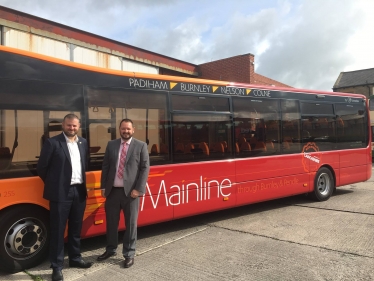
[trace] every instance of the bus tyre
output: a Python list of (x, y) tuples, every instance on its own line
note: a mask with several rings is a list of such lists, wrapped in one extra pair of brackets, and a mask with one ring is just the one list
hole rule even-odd
[(49, 242), (50, 238), (49, 225), (49, 212), (40, 207), (27, 205), (13, 207), (0, 213), (0, 239), (1, 243), (0, 254), (0, 269), (7, 272), (13, 273), (36, 266), (43, 261), (48, 253)]
[(312, 193), (313, 197), (318, 201), (324, 201), (328, 200), (331, 196), (335, 188), (335, 185), (334, 178), (331, 172), (328, 168), (324, 167), (320, 168), (315, 177), (314, 184), (314, 190)]

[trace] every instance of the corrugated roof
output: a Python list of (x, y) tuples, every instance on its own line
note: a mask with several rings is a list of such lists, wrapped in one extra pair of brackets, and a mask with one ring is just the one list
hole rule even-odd
[(338, 88), (342, 88), (361, 85), (374, 84), (374, 68), (369, 68), (371, 69), (366, 69), (354, 71), (346, 72), (341, 72), (339, 76), (334, 85), (334, 89)]

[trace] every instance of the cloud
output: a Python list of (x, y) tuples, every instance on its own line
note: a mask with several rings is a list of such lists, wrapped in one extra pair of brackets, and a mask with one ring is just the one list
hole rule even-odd
[(352, 63), (353, 58), (347, 50), (347, 43), (351, 35), (359, 25), (359, 21), (355, 20), (357, 17), (357, 12), (352, 9), (353, 2), (349, 1), (340, 1), (337, 7), (335, 1), (325, 1), (305, 1), (295, 12), (295, 16), (288, 20), (290, 24), (283, 28), (277, 28), (269, 35), (269, 39), (271, 47), (257, 58), (259, 65), (257, 71), (272, 78), (293, 86), (305, 88), (316, 89), (330, 90), (339, 74), (344, 68), (346, 64)]
[(364, 68), (374, 67), (374, 58), (372, 54), (374, 47), (374, 38), (371, 34), (374, 24), (374, 2), (370, 0), (312, 0), (270, 0), (266, 1), (240, 0), (225, 1), (195, 0), (184, 1), (170, 0), (151, 1), (147, 0), (86, 0), (76, 1), (28, 0), (0, 0), (0, 4), (5, 6), (112, 39), (185, 61), (198, 64), (233, 56), (249, 53), (255, 54), (256, 72), (289, 85), (296, 87), (325, 90), (330, 90), (341, 71), (353, 70)]

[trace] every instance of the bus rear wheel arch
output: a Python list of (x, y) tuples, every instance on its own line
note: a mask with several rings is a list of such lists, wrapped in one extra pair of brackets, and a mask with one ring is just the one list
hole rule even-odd
[(330, 169), (326, 167), (321, 167), (318, 171), (315, 176), (314, 183), (314, 188), (311, 194), (315, 200), (320, 201), (325, 201), (329, 199), (332, 195), (335, 189), (335, 179)]
[(19, 206), (15, 206), (1, 212), (0, 219), (0, 268), (7, 272), (13, 273), (33, 267), (39, 264), (47, 257), (50, 237), (49, 222), (49, 215), (48, 211), (38, 206), (30, 205), (21, 205)]

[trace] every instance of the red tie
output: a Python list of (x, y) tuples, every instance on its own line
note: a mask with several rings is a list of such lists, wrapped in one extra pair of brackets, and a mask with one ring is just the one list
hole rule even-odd
[(117, 174), (118, 178), (122, 179), (123, 178), (123, 174), (124, 170), (126, 157), (127, 151), (127, 143), (124, 143), (121, 152), (119, 163), (118, 170)]

